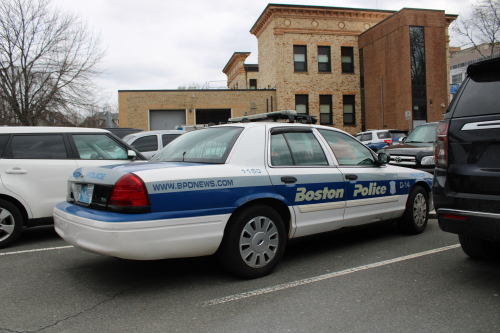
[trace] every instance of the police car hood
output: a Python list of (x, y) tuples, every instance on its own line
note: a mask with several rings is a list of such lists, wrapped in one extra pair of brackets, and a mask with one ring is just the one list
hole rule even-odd
[(146, 162), (142, 163), (134, 163), (119, 165), (115, 165), (96, 167), (84, 167), (76, 169), (69, 178), (69, 182), (85, 183), (109, 185), (114, 185), (118, 179), (129, 173), (134, 173), (140, 175), (152, 170), (165, 169), (166, 172), (182, 168), (206, 166), (208, 164), (198, 163), (176, 162)]

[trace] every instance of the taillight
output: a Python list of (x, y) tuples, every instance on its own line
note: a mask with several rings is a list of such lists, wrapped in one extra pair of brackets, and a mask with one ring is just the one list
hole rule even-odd
[(448, 167), (448, 135), (450, 120), (443, 120), (438, 123), (436, 130), (436, 140), (434, 144), (435, 156), (435, 162), (437, 167)]
[(384, 142), (388, 144), (388, 146), (391, 146), (392, 142), (392, 139), (388, 140), (384, 140)]
[(149, 207), (150, 205), (149, 198), (146, 187), (142, 180), (137, 176), (130, 173), (120, 178), (115, 184), (111, 193), (110, 200), (109, 198), (108, 206), (133, 207)]
[(462, 221), (466, 220), (467, 218), (466, 216), (462, 216), (449, 214), (443, 214), (443, 217), (449, 219), (461, 220)]

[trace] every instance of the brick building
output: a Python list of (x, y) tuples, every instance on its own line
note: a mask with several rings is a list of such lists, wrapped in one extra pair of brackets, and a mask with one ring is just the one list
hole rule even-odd
[[(318, 117), (319, 123), (339, 128), (354, 134), (365, 128), (408, 128), (408, 123), (404, 119), (404, 111), (412, 109), (412, 91), (416, 89), (411, 83), (410, 26), (419, 26), (425, 33), (424, 47), (426, 71), (428, 84), (423, 87), (432, 92), (424, 96), (422, 104), (430, 96), (434, 105), (447, 104), (449, 87), (447, 56), (448, 38), (447, 27), (456, 16), (445, 15), (444, 11), (435, 11), (404, 9), (397, 11), (313, 6), (268, 4), (249, 32), (257, 37), (259, 64), (244, 64), (250, 52), (235, 52), (222, 70), (228, 77), (227, 90), (169, 90), (147, 91), (119, 91), (120, 125), (150, 129), (159, 128), (150, 125), (166, 123), (157, 115), (176, 117), (179, 122), (183, 116), (186, 124), (198, 124), (208, 119), (219, 120), (251, 114), (291, 109)], [(443, 112), (427, 107), (425, 116), (430, 122)], [(379, 81), (382, 77), (382, 94)], [(421, 118), (422, 112), (414, 113)], [(364, 54), (364, 59), (360, 59), (360, 54)], [(384, 115), (384, 125), (380, 120)]]
[(359, 37), (358, 45), (362, 58), (363, 76), (362, 74), (363, 115), (366, 128), (382, 129), (387, 128), (408, 129), (409, 125), (404, 116), (404, 111), (412, 111), (412, 129), (420, 123), (441, 120), (449, 102), (449, 62), (448, 53), (449, 44), (448, 27), (451, 22), (456, 19), (458, 15), (446, 15), (442, 10), (402, 9), (373, 28), (363, 33)]

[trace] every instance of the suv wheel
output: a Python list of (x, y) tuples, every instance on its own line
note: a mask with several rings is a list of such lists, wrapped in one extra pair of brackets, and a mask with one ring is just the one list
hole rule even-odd
[(420, 186), (416, 185), (411, 190), (407, 200), (405, 212), (398, 222), (398, 226), (405, 232), (409, 234), (418, 234), (422, 233), (425, 229), (427, 225), (428, 220), (429, 208), (428, 195), (426, 191)]
[(258, 205), (248, 208), (231, 217), (229, 221), (220, 247), (218, 251), (218, 257), (223, 267), (230, 272), (240, 277), (248, 279), (256, 278), (264, 276), (270, 273), (278, 264), (284, 252), (286, 241), (286, 231), (281, 216), (273, 209), (264, 205)]
[(0, 200), (0, 248), (4, 248), (8, 246), (16, 240), (20, 235), (23, 224), (23, 219), (21, 213), (17, 207), (11, 203), (4, 200)]
[(470, 236), (464, 235), (459, 235), (459, 240), (463, 251), (469, 256), (473, 258), (480, 259), (498, 259), (500, 256), (500, 243), (482, 239)]

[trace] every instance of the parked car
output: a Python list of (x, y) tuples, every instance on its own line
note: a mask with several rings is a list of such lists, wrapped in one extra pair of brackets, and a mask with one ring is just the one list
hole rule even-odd
[(157, 131), (150, 131), (137, 133), (128, 135), (123, 138), (123, 140), (141, 152), (148, 159), (152, 157), (160, 150), (169, 143), (178, 137), (187, 132), (183, 130), (159, 130)]
[(431, 122), (417, 126), (409, 136), (401, 144), (383, 148), (379, 151), (390, 155), (389, 164), (402, 166), (417, 169), (431, 173), (434, 173), (434, 169), (435, 165), (434, 160), (434, 150), (433, 145), (435, 138), (435, 130), (438, 122)]
[(401, 143), (402, 139), (408, 136), (408, 131), (404, 130), (370, 130), (356, 134), (356, 138), (375, 152), (376, 152), (383, 148), (383, 147), (395, 145)]
[(443, 231), (458, 234), (460, 243), (464, 252), (471, 257), (478, 258), (500, 257), (500, 103), (500, 59), (493, 59), (470, 65), (467, 69), (467, 77), (460, 87), (437, 129), (437, 139), (435, 149), (436, 166), (433, 187), (435, 191), (434, 198), (440, 227)]
[[(269, 122), (225, 124), (187, 133), (165, 147), (147, 163), (106, 168), (80, 168), (69, 178), (67, 200), (57, 205), (54, 210), (56, 232), (69, 243), (88, 251), (115, 257), (138, 260), (150, 260), (210, 255), (217, 253), (222, 265), (233, 274), (246, 278), (255, 278), (268, 274), (279, 262), (289, 239), (393, 219), (408, 233), (415, 234), (423, 232), (427, 225), (432, 175), (394, 166), (387, 165), (387, 154), (376, 154), (345, 132), (325, 126)], [(89, 175), (103, 175), (98, 178)]]
[[(30, 227), (49, 224), (53, 223), (52, 212), (55, 205), (65, 198), (67, 180), (76, 168), (129, 163), (134, 160), (146, 160), (139, 152), (106, 130), (68, 127), (0, 127), (0, 173), (1, 177), (0, 188), (0, 248), (6, 247), (17, 239), (23, 227)], [(91, 178), (97, 178), (101, 177), (100, 173), (86, 174)]]

